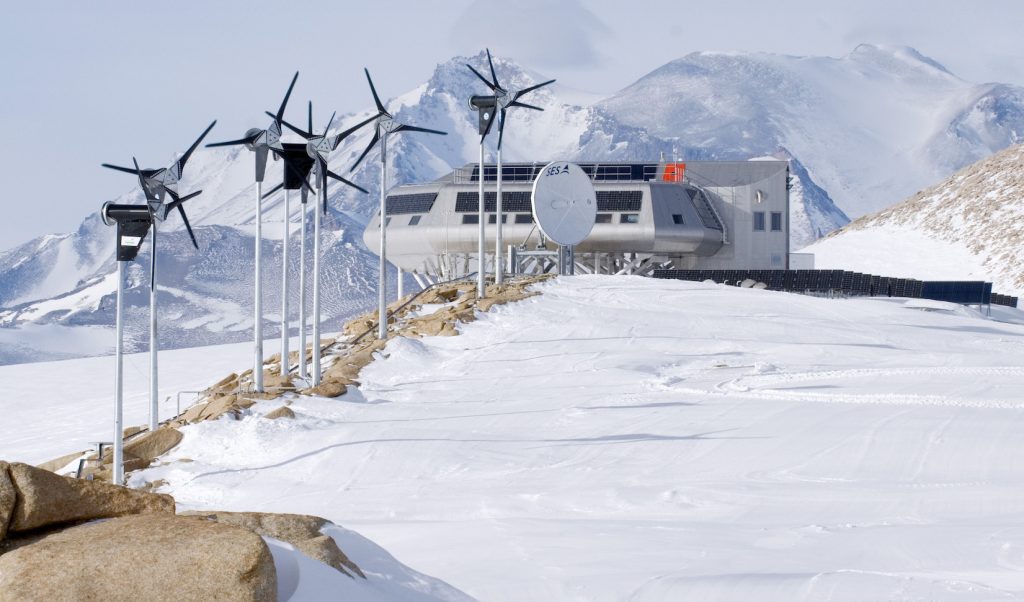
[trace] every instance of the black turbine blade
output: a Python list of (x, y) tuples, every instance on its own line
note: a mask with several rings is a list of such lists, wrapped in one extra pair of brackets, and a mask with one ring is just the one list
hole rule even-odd
[(173, 196), (174, 201), (168, 205), (168, 210), (171, 210), (181, 205), (186, 201), (199, 196), (202, 192), (202, 190), (198, 190), (183, 197), (179, 197), (177, 194), (172, 191), (168, 190), (167, 192)]
[(222, 142), (212, 143), (205, 145), (207, 148), (240, 145), (253, 143), (262, 133), (262, 131), (254, 135), (236, 140)]
[(501, 88), (497, 78), (492, 59), (489, 49), (485, 49), (487, 54), (488, 61), (491, 74), (494, 86), (494, 88)]
[(198, 244), (185, 212), (179, 201), (177, 208), (180, 214), (186, 228), (195, 248), (198, 250), (199, 248)]
[(140, 186), (148, 201), (149, 193), (146, 185), (145, 178), (141, 170), (135, 157), (133, 157), (133, 161), (135, 169), (135, 172), (138, 178)]
[(327, 168), (326, 174), (330, 177), (345, 184), (362, 192), (368, 195), (368, 191), (362, 187), (344, 178), (328, 169)]
[(502, 148), (503, 134), (504, 125), (506, 113), (506, 109), (502, 108), (500, 112), (499, 132), (499, 136), (497, 146), (498, 151)]
[(279, 121), (283, 118), (286, 106), (295, 84), (299, 75), (298, 70), (294, 75), (282, 102), (276, 115), (270, 115), (274, 118)]
[(396, 128), (392, 130), (392, 133), (398, 133), (404, 131), (429, 133), (441, 135), (447, 135), (447, 132), (425, 128), (409, 125), (403, 124), (399, 124)]
[(555, 82), (554, 78), (553, 80), (549, 80), (533, 86), (528, 87), (518, 91), (515, 96), (516, 99), (528, 93)]
[(488, 122), (484, 132), (481, 136), (481, 145), (484, 140), (489, 133), (493, 125), (496, 120), (492, 114), (492, 118)]
[(380, 136), (379, 135), (379, 130), (377, 130), (366, 148), (357, 160), (350, 170), (350, 173), (356, 169), (359, 164), (366, 156), (378, 141)]
[(336, 115), (336, 111), (332, 113), (331, 118), (330, 118), (324, 131), (325, 138), (331, 126)]
[(313, 115), (312, 102), (308, 100), (308, 130), (312, 135), (313, 129)]
[(282, 188), (283, 188), (284, 184), (282, 183), (271, 188), (268, 192), (264, 193), (262, 199), (268, 198)]
[(104, 162), (101, 166), (114, 170), (132, 174), (133, 175), (137, 175), (140, 171), (136, 168), (131, 168), (123, 167), (105, 163)]
[(204, 131), (181, 157), (177, 160), (178, 168), (178, 174), (180, 177), (183, 172), (185, 165), (192, 154), (212, 128), (216, 125), (216, 120), (214, 120)]
[(473, 67), (468, 64), (465, 65), (482, 81), (492, 90), (496, 90), (496, 86), (489, 81)]
[(532, 105), (518, 101), (514, 101), (511, 103), (509, 103), (508, 107), (520, 107), (540, 111), (544, 111), (543, 108)]
[[(280, 123), (286, 126), (286, 127), (302, 137), (307, 140), (313, 136), (312, 131), (307, 132), (300, 129), (286, 121), (282, 119)], [(267, 114), (273, 117), (273, 115), (268, 112)]]
[(334, 137), (334, 141), (332, 145), (332, 150), (336, 149), (340, 143), (340, 142), (359, 129), (378, 118), (378, 115), (374, 115), (350, 128), (338, 134)]
[(376, 105), (379, 113), (380, 114), (391, 116), (386, 110), (379, 97), (373, 83), (370, 75), (367, 68), (364, 67), (364, 71), (366, 75)]

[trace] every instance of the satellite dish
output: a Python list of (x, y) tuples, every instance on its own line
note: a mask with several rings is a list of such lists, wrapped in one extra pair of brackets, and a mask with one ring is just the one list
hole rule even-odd
[(532, 193), (532, 208), (535, 221), (545, 237), (560, 245), (567, 246), (575, 245), (583, 241), (589, 234), (594, 226), (597, 208), (596, 195), (590, 178), (577, 164), (561, 161), (550, 163), (543, 168), (534, 182)]

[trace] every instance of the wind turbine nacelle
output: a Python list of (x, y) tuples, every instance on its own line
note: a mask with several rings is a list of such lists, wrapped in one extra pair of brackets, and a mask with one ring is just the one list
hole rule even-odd
[(473, 95), (469, 100), (470, 107), (478, 113), (478, 130), (481, 135), (488, 130), (489, 124), (493, 121), (497, 106), (497, 97), (492, 95), (486, 96)]
[(101, 217), (104, 223), (109, 226), (117, 225), (116, 241), (118, 261), (131, 261), (137, 256), (143, 240), (148, 233), (153, 221), (153, 216), (148, 206), (144, 205), (125, 205), (108, 202), (101, 207)]
[[(258, 136), (256, 135), (262, 134), (263, 130), (256, 128), (252, 128), (246, 131), (245, 138), (254, 138)], [(247, 142), (243, 145), (249, 150), (252, 151), (256, 151), (256, 145), (252, 142)]]

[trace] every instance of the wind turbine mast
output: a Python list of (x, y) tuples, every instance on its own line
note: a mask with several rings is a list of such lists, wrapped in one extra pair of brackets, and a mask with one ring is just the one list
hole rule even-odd
[(380, 204), (380, 253), (378, 289), (378, 340), (387, 340), (386, 260), (387, 186), (387, 144), (389, 135), (404, 132), (417, 132), (446, 135), (447, 132), (398, 123), (383, 105), (375, 89), (368, 69), (364, 69), (378, 113), (370, 119), (376, 121), (374, 136), (351, 169), (353, 171), (379, 141), (381, 146), (380, 151), (381, 163)]
[(483, 299), (485, 292), (484, 263), (485, 251), (484, 237), (485, 233), (484, 158), (484, 141), (492, 126), (497, 113), (499, 125), (499, 136), (496, 149), (496, 205), (495, 284), (502, 284), (504, 277), (503, 253), (502, 160), (501, 155), (506, 113), (509, 108), (518, 107), (540, 111), (544, 109), (519, 101), (524, 95), (555, 82), (550, 80), (517, 91), (504, 88), (499, 83), (489, 50), (486, 51), (491, 78), (490, 81), (470, 65), (466, 66), (491, 89), (492, 95), (473, 95), (470, 100), (471, 107), (478, 112), (478, 127), (481, 134), (479, 168), (479, 251), (478, 297)]

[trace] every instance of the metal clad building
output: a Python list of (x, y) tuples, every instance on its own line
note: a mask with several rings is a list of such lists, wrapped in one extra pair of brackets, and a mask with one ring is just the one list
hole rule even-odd
[[(789, 241), (788, 165), (787, 161), (701, 161), (646, 163), (583, 163), (579, 164), (592, 179), (598, 200), (597, 216), (591, 235), (574, 249), (577, 264), (583, 271), (610, 273), (646, 273), (658, 266), (680, 269), (784, 269), (788, 267)], [(390, 191), (387, 208), (388, 260), (404, 270), (435, 277), (452, 277), (477, 270), (479, 172), (472, 163), (430, 183), (398, 186)], [(504, 243), (526, 250), (555, 249), (551, 243), (542, 240), (532, 218), (531, 192), (533, 182), (544, 163), (513, 163), (503, 165)], [(493, 164), (484, 168), (486, 226), (487, 270), (492, 270), (496, 214), (496, 170)], [(369, 224), (363, 238), (368, 248), (379, 253), (379, 214)]]

